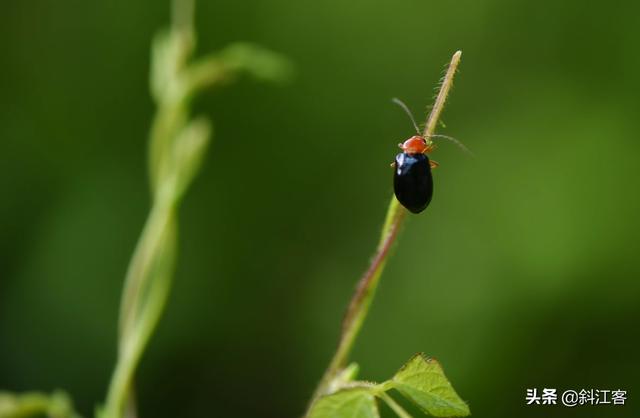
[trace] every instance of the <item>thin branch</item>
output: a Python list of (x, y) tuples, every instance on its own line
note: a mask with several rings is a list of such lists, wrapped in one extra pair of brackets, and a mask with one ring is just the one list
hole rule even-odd
[(453, 84), (453, 79), (457, 70), (461, 57), (462, 51), (457, 51), (452, 57), (451, 61), (444, 78), (432, 110), (427, 119), (423, 136), (428, 139), (434, 132), (450, 90)]
[(191, 32), (193, 31), (193, 24), (195, 8), (195, 0), (173, 0), (172, 5), (172, 26), (180, 31)]
[[(387, 261), (390, 249), (396, 240), (401, 226), (407, 212), (399, 203), (396, 198), (392, 197), (388, 210), (378, 246), (369, 267), (359, 281), (346, 312), (342, 325), (342, 330), (338, 347), (316, 390), (309, 404), (307, 416), (316, 400), (328, 392), (332, 382), (345, 366), (354, 343), (367, 315), (374, 296), (378, 283)], [(424, 133), (425, 139), (433, 134), (438, 119), (442, 111), (458, 65), (461, 57), (461, 51), (457, 51), (453, 56), (437, 97), (433, 109), (429, 115)]]
[(383, 392), (379, 395), (381, 397), (380, 398), (384, 400), (387, 404), (396, 414), (399, 418), (412, 418), (410, 414), (403, 408), (392, 398), (387, 394), (387, 393)]

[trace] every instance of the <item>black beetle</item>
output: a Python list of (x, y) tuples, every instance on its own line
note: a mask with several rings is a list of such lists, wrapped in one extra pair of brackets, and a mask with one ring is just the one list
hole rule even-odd
[(414, 213), (419, 213), (426, 209), (432, 199), (433, 191), (433, 181), (431, 172), (431, 168), (438, 165), (433, 161), (429, 160), (426, 153), (431, 151), (432, 147), (428, 145), (424, 138), (416, 135), (410, 138), (402, 144), (398, 145), (404, 150), (395, 157), (394, 188), (395, 195), (399, 202), (410, 211)]

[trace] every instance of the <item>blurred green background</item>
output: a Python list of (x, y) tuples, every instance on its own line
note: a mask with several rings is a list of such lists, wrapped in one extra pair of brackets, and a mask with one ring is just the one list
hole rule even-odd
[[(200, 1), (196, 10), (200, 52), (214, 50), (236, 40), (253, 41), (288, 55), (296, 64), (298, 77), (287, 86), (277, 87), (247, 80), (197, 100), (196, 111), (212, 116), (216, 134), (204, 169), (182, 206), (179, 266), (168, 310), (144, 358), (136, 380), (142, 417), (299, 417), (336, 344), (341, 317), (355, 283), (373, 251), (392, 190), (390, 165), (399, 143), (413, 133), (407, 117), (389, 99), (400, 96), (419, 115), (432, 100), (435, 85), (454, 50), (463, 49), (462, 64), (440, 132), (457, 137), (476, 153), (474, 160), (446, 142), (432, 156), (442, 165), (435, 173), (435, 199), (425, 213), (408, 219), (354, 353), (364, 378), (384, 380), (418, 350), (439, 358), (454, 386), (478, 417), (638, 417), (640, 364), (638, 356), (640, 310), (638, 122), (640, 7), (632, 2), (417, 1), (224, 1)], [(153, 108), (148, 91), (149, 44), (154, 33), (169, 22), (169, 1), (33, 1), (3, 1), (0, 40), (0, 388), (18, 391), (66, 389), (86, 417), (103, 398), (115, 357), (117, 308), (124, 272), (148, 210), (145, 147)], [(525, 407), (525, 389), (626, 389), (630, 396), (625, 407)]]

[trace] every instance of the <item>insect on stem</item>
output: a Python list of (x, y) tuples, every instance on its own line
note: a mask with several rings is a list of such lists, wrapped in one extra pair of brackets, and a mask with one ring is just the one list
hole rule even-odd
[[(390, 249), (396, 241), (400, 229), (407, 212), (400, 204), (396, 198), (392, 197), (382, 231), (379, 244), (375, 252), (370, 266), (360, 280), (349, 305), (344, 319), (338, 347), (310, 401), (306, 416), (311, 412), (316, 401), (321, 397), (328, 394), (333, 382), (346, 365), (352, 348), (367, 315), (375, 294), (378, 282), (390, 253)], [(439, 117), (442, 111), (461, 57), (461, 51), (457, 51), (453, 56), (432, 110), (428, 117), (423, 136), (428, 137), (432, 136)], [(392, 100), (402, 107), (410, 116), (419, 134), (419, 129), (407, 107), (398, 99)]]

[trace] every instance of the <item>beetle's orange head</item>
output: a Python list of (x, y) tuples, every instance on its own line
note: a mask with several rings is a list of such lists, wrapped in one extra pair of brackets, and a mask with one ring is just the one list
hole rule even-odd
[(403, 143), (398, 145), (404, 152), (408, 154), (421, 154), (427, 152), (429, 148), (425, 139), (421, 136), (415, 135), (408, 139)]

